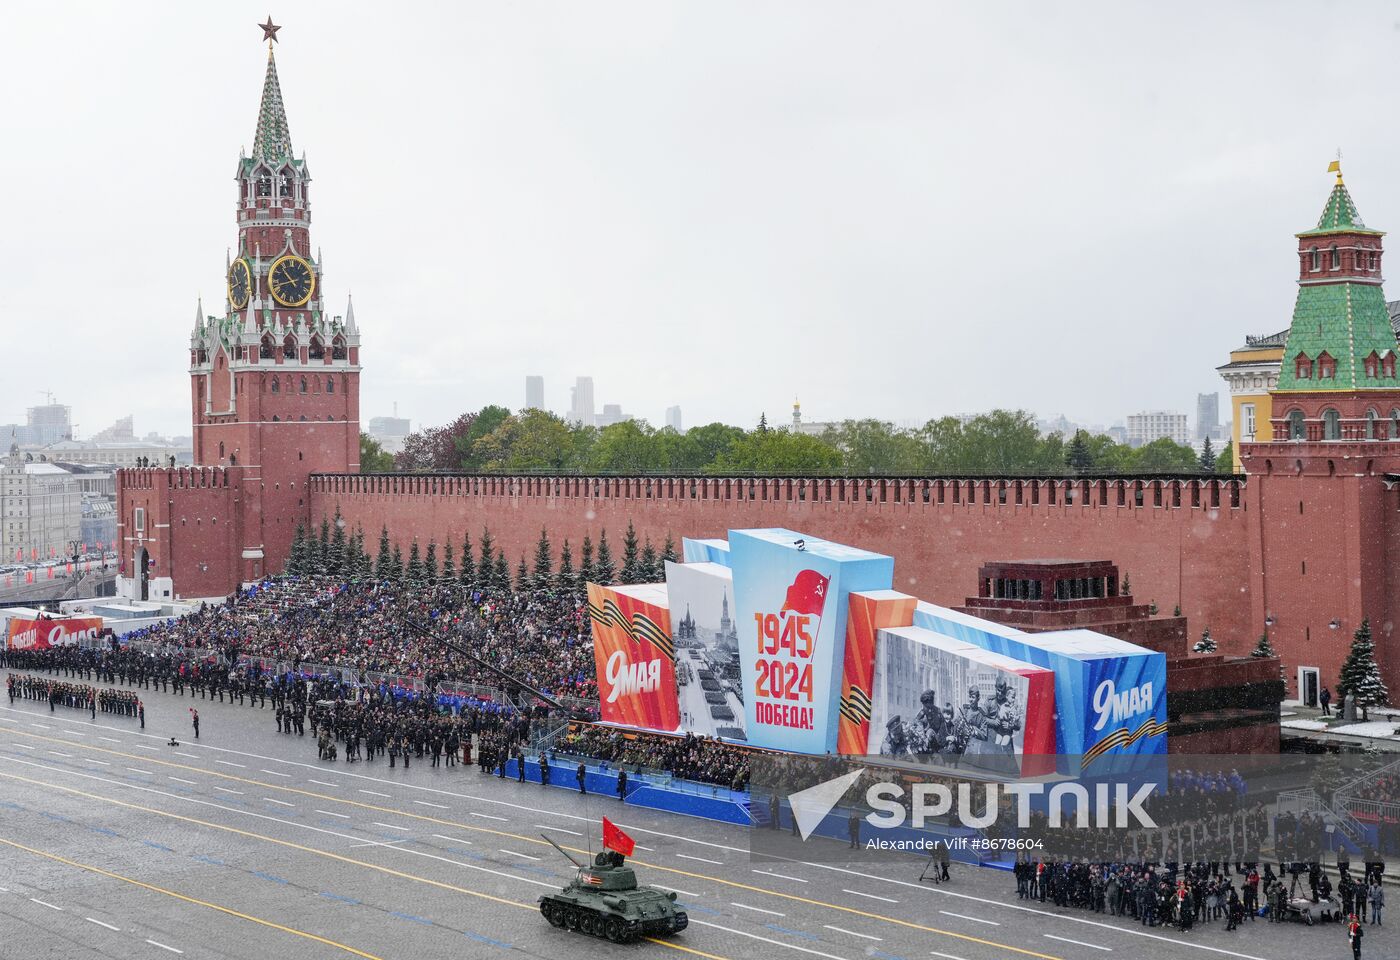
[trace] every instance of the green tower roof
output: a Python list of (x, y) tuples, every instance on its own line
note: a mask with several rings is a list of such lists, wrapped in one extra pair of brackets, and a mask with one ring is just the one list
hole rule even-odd
[(1315, 228), (1298, 234), (1299, 237), (1342, 232), (1359, 232), (1380, 235), (1381, 231), (1369, 230), (1362, 220), (1338, 170), (1336, 182)]
[(270, 48), (252, 153), (254, 158), (275, 161), (292, 156), (292, 145), (273, 54)]
[[(1382, 289), (1378, 284), (1342, 282), (1333, 284), (1304, 285), (1300, 287), (1282, 361), (1277, 390), (1312, 392), (1323, 390), (1397, 390), (1394, 378), (1366, 377), (1365, 359), (1374, 351), (1379, 357), (1396, 350), (1397, 343)], [(1335, 377), (1320, 380), (1317, 360), (1325, 351), (1336, 363)], [(1312, 378), (1298, 379), (1295, 360), (1301, 352), (1313, 363)]]

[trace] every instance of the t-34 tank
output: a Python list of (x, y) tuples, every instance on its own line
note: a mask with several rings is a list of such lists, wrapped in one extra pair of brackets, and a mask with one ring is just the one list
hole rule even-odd
[(638, 885), (633, 869), (626, 865), (622, 854), (609, 850), (598, 852), (591, 866), (586, 866), (562, 849), (552, 839), (544, 837), (579, 869), (575, 878), (559, 892), (541, 896), (539, 900), (542, 915), (553, 925), (617, 942), (629, 942), (643, 936), (665, 936), (681, 931), (688, 925), (688, 915), (674, 905), (675, 893)]

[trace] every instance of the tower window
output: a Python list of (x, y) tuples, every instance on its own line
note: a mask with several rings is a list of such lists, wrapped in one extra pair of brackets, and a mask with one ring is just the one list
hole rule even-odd
[(1374, 378), (1378, 376), (1379, 364), (1379, 358), (1374, 350), (1364, 359), (1365, 376), (1368, 378)]
[(274, 355), (274, 343), (272, 337), (270, 336), (264, 336), (260, 342), (259, 353), (260, 359), (272, 359)]
[(273, 378), (271, 385), (271, 392), (275, 394), (280, 392), (280, 383), (277, 378)]
[(1380, 424), (1378, 413), (1373, 409), (1368, 409), (1366, 413), (1366, 431), (1365, 438), (1369, 440), (1375, 440), (1384, 439), (1384, 431)]
[(289, 333), (284, 340), (283, 349), (283, 354), (285, 359), (294, 360), (298, 358), (298, 351), (295, 337)]
[(1388, 351), (1386, 355), (1381, 358), (1381, 371), (1383, 377), (1392, 378), (1396, 377), (1395, 362), (1395, 354)]
[(1298, 410), (1293, 410), (1288, 416), (1288, 439), (1293, 440), (1302, 440), (1306, 439), (1306, 431), (1304, 414)]
[(1312, 272), (1318, 272), (1321, 268), (1320, 254), (1318, 249), (1312, 248), (1310, 255), (1310, 268)]
[(326, 382), (326, 393), (334, 393), (335, 389), (334, 384), (334, 378), (328, 378)]
[(323, 343), (318, 335), (311, 340), (308, 354), (311, 359), (324, 359), (324, 350)]
[(1400, 409), (1393, 409), (1390, 413), (1390, 439), (1400, 439)]
[(305, 395), (308, 391), (308, 382), (306, 378), (302, 376), (300, 383), (300, 392)]
[(1324, 412), (1322, 417), (1323, 423), (1323, 440), (1337, 440), (1341, 439), (1340, 414), (1334, 409), (1329, 409)]
[(1334, 244), (1330, 249), (1330, 269), (1335, 270), (1339, 270), (1341, 265), (1340, 253), (1337, 247)]
[(1331, 379), (1335, 378), (1336, 372), (1336, 360), (1324, 351), (1318, 358), (1318, 379)]
[(1309, 358), (1303, 353), (1299, 353), (1295, 359), (1295, 377), (1298, 379), (1311, 379), (1312, 375), (1312, 364)]
[(332, 358), (338, 360), (342, 360), (346, 358), (346, 347), (345, 340), (341, 337), (337, 336), (333, 341), (332, 346)]

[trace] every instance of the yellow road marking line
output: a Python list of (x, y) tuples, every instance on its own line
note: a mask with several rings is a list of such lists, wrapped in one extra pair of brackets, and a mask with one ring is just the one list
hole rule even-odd
[(377, 956), (329, 939), (254, 916), (226, 907), (182, 894), (97, 867), (24, 845), (0, 836), (0, 843), (24, 852), (132, 885), (189, 903), (210, 909), (240, 919), (329, 946), (368, 960), (383, 960)]
[[(704, 879), (739, 889), (755, 892), (926, 932), (1009, 951), (1038, 960), (1063, 960), (1052, 955), (995, 941), (847, 906), (686, 870), (634, 859), (633, 864), (696, 879)], [(477, 826), (432, 816), (272, 783), (267, 783), (203, 768), (143, 757), (146, 762), (195, 771), (223, 779), (235, 781), (382, 813), (392, 813), (403, 817), (517, 840), (543, 846), (546, 842), (541, 839), (490, 828)], [(76, 745), (88, 749), (124, 756), (121, 752), (93, 746)], [(26, 732), (20, 734), (47, 741), (52, 738)], [(588, 853), (582, 849), (565, 847), (574, 853)]]

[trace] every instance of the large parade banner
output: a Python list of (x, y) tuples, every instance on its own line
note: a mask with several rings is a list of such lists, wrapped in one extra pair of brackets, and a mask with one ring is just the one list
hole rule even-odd
[(595, 662), (600, 696), (601, 719), (605, 722), (652, 730), (675, 732), (680, 724), (676, 685), (675, 658), (665, 584), (602, 586), (590, 583), (587, 588), (590, 614), (593, 626)]
[(735, 589), (738, 637), (745, 706), (745, 728), (749, 742), (760, 747), (819, 754), (835, 751), (837, 743), (837, 705), (844, 662), (848, 595), (854, 591), (889, 589), (893, 575), (893, 558), (782, 529), (730, 531), (730, 561)]
[(97, 618), (37, 619), (9, 619), (5, 646), (11, 650), (45, 650), (53, 647), (76, 644), (80, 639), (97, 639), (103, 625), (103, 619)]
[(672, 620), (678, 694), (682, 730), (700, 736), (715, 736), (732, 740), (745, 740), (744, 693), (737, 624), (733, 616), (734, 584), (731, 570), (713, 562), (666, 562), (666, 587)]
[(838, 752), (845, 755), (857, 755), (870, 752), (867, 748), (870, 737), (872, 699), (875, 681), (875, 663), (877, 634), (883, 628), (910, 626), (917, 602), (916, 598), (893, 590), (851, 593), (849, 603), (841, 696), (839, 701)]

